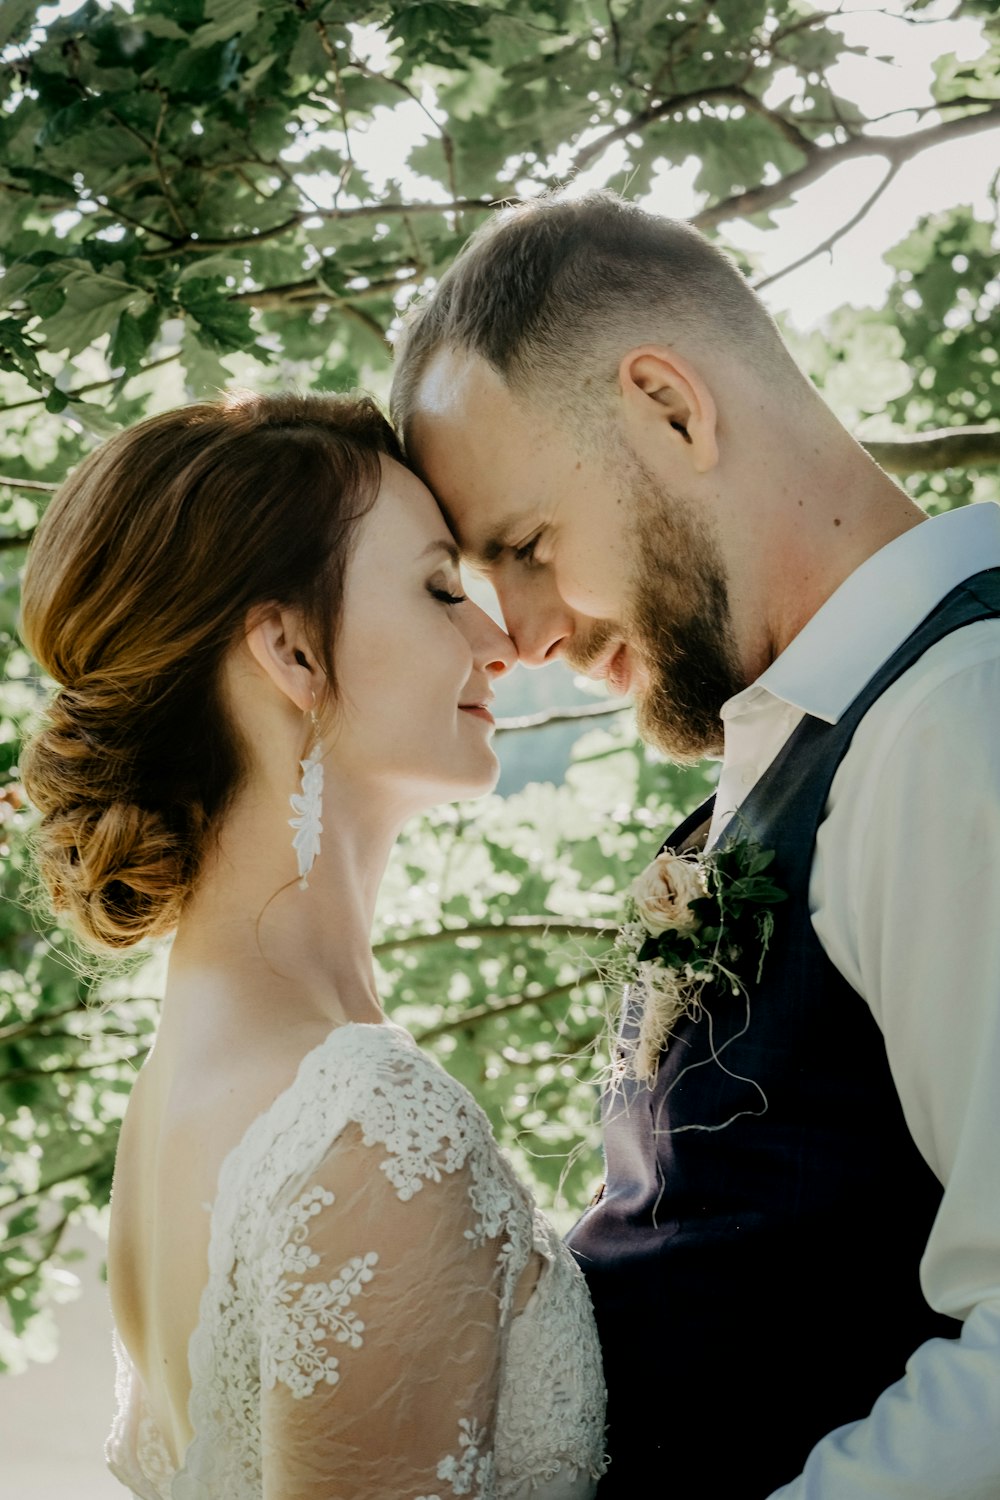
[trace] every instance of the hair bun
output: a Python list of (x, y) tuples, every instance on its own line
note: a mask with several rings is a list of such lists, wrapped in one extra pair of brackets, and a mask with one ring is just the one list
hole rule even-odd
[(84, 725), (80, 695), (60, 692), (52, 702), (48, 723), (24, 748), (21, 765), (26, 791), (44, 817), (34, 839), (37, 863), (56, 910), (67, 913), (80, 936), (104, 948), (120, 949), (174, 928), (189, 885), (188, 839), (169, 827), (162, 814), (130, 800), (127, 769), (111, 747), (98, 745)]

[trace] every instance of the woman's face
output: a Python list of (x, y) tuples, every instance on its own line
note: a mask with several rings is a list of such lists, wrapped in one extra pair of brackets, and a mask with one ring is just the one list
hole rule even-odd
[(377, 500), (361, 525), (347, 576), (342, 619), (336, 646), (338, 695), (328, 757), (353, 777), (381, 781), (415, 806), (490, 790), (498, 776), (498, 762), (491, 746), (492, 718), (488, 711), (493, 680), (517, 659), (510, 637), (462, 592), (456, 545), (429, 490), (405, 468), (388, 458), (382, 460), (383, 480)]

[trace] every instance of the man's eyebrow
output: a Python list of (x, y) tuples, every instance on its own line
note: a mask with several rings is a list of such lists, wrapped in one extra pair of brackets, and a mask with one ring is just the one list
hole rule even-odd
[(458, 567), (460, 563), (460, 555), (458, 545), (453, 540), (438, 539), (428, 544), (420, 555), (420, 559), (437, 551), (445, 553), (454, 565)]
[(511, 538), (516, 537), (527, 523), (527, 518), (521, 513), (512, 513), (496, 524), (481, 544), (476, 548), (463, 548), (463, 559), (473, 569), (486, 569), (496, 560), (511, 543)]

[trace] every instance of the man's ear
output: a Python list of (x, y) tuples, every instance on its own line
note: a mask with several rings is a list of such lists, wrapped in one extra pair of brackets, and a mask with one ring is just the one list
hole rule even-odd
[(263, 605), (250, 612), (247, 618), (245, 640), (254, 660), (282, 694), (303, 713), (308, 712), (320, 697), (325, 680), (306, 637), (301, 617), (297, 611), (282, 609), (275, 605)]
[(696, 369), (668, 348), (649, 345), (631, 349), (620, 362), (619, 377), (624, 397), (638, 420), (644, 424), (655, 423), (677, 449), (677, 458), (684, 457), (696, 473), (706, 473), (718, 464), (717, 408), (710, 390)]

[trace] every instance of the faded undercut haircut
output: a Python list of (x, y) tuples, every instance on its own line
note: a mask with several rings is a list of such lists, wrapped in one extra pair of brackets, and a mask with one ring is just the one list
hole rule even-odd
[(398, 342), (391, 403), (394, 426), (405, 440), (424, 370), (440, 348), (479, 355), (494, 369), (514, 394), (583, 422), (606, 409), (616, 388), (618, 363), (630, 347), (659, 342), (693, 357), (707, 347), (746, 367), (748, 377), (798, 396), (807, 388), (770, 314), (732, 259), (685, 222), (652, 214), (605, 189), (573, 198), (557, 191), (498, 212), (473, 234), (432, 292), (411, 311)]

